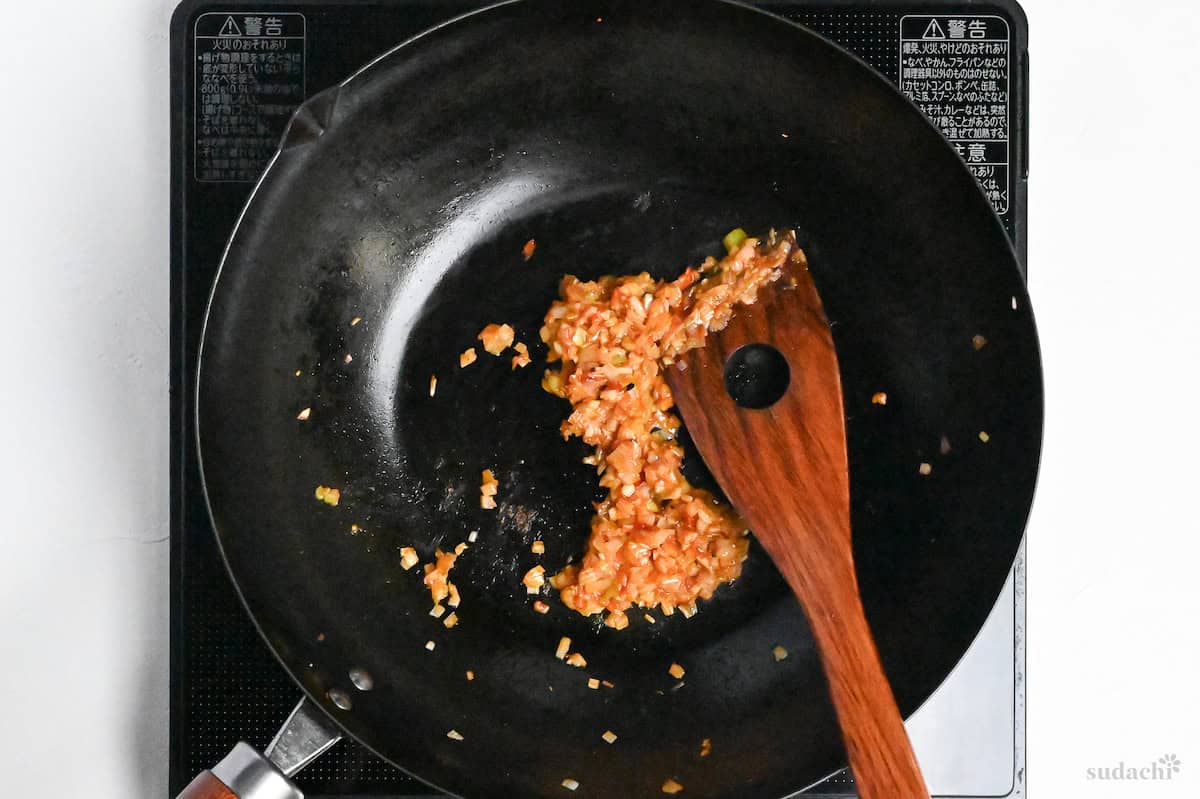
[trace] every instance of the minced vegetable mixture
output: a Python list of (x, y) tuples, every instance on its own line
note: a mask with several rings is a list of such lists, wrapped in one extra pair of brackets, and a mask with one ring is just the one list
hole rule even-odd
[(718, 502), (712, 494), (691, 485), (680, 470), (684, 452), (675, 437), (682, 421), (672, 413), (674, 401), (662, 370), (688, 350), (704, 346), (708, 332), (723, 330), (737, 306), (755, 303), (760, 287), (780, 278), (786, 268), (803, 267), (805, 261), (792, 233), (760, 241), (736, 230), (726, 238), (727, 257), (711, 258), (670, 281), (654, 280), (648, 273), (586, 281), (567, 275), (560, 284), (560, 297), (547, 312), (541, 332), (551, 362), (561, 362), (561, 368), (546, 370), (542, 388), (571, 402), (572, 411), (561, 427), (564, 438), (579, 437), (595, 449), (585, 461), (595, 466), (607, 497), (597, 505), (586, 550), (580, 565), (570, 565), (549, 580), (567, 606), (585, 615), (607, 612), (604, 623), (619, 630), (629, 625), (626, 611), (633, 606), (694, 614), (697, 599), (711, 597), (718, 586), (739, 576), (748, 549), (747, 530), (732, 508)]

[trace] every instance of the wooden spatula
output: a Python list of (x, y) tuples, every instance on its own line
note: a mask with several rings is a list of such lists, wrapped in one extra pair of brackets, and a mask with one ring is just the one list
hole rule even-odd
[(847, 449), (840, 374), (830, 326), (800, 249), (794, 248), (781, 279), (761, 290), (756, 304), (738, 308), (727, 328), (710, 336), (705, 347), (688, 352), (665, 373), (686, 426), (708, 467), (796, 594), (808, 618), (818, 647), (861, 799), (925, 799), (929, 797), (871, 635), (860, 600), (851, 546)]

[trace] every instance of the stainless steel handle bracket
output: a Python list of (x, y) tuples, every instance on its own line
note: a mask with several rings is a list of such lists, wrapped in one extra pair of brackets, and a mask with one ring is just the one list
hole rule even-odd
[(263, 754), (247, 743), (239, 742), (227, 756), (211, 770), (213, 775), (241, 799), (304, 799), (302, 792), (288, 780), (341, 739), (341, 733), (309, 700), (303, 699), (295, 707)]
[(284, 774), (290, 778), (326, 751), (341, 739), (341, 733), (317, 706), (306, 698), (298, 702), (264, 753), (279, 769)]
[(303, 795), (273, 763), (247, 743), (239, 742), (223, 760), (211, 769), (212, 774), (241, 799), (304, 799)]

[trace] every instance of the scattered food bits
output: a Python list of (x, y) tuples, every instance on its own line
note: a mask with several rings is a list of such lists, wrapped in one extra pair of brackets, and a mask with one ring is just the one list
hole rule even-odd
[(344, 357), (344, 364), (348, 364), (352, 363), (353, 359), (353, 356), (349, 353), (347, 353)]
[(466, 543), (461, 542), (455, 546), (454, 552), (456, 556), (464, 553), (468, 548)]
[(990, 440), (990, 435), (985, 431), (981, 431), (978, 436), (980, 441), (987, 444)]
[(314, 492), (315, 497), (318, 501), (322, 501), (331, 506), (337, 506), (340, 501), (340, 490), (335, 488), (319, 485)]
[(976, 335), (973, 337), (972, 342), (975, 350), (978, 351), (984, 348), (988, 344), (987, 339), (982, 335)]
[(509, 324), (489, 324), (478, 334), (478, 338), (483, 344), (486, 351), (494, 356), (498, 356), (513, 343), (515, 332)]
[(888, 395), (884, 392), (876, 392), (871, 399), (872, 403), (881, 406), (886, 406), (888, 399)]
[(663, 793), (672, 795), (680, 793), (684, 790), (684, 786), (675, 780), (673, 779), (668, 779), (663, 784), (661, 789)]
[(443, 621), (443, 625), (449, 630), (458, 625), (459, 618), (455, 612), (451, 612)]
[(326, 639), (326, 635), (323, 633), (319, 633), (317, 637), (317, 641), (320, 642), (324, 642)]
[(303, 374), (302, 370), (297, 369), (294, 373), (294, 377), (299, 377)]
[(562, 660), (566, 657), (569, 651), (571, 643), (571, 639), (565, 636), (561, 638), (556, 650), (556, 654), (555, 655), (557, 659)]
[(616, 686), (611, 682), (607, 680), (602, 680), (601, 683), (605, 688), (612, 689)]
[(525, 261), (529, 261), (534, 255), (536, 248), (536, 241), (533, 239), (529, 239), (522, 248), (522, 254)]
[(527, 366), (531, 361), (527, 347), (523, 342), (519, 342), (514, 345), (514, 349), (518, 354), (512, 358), (511, 367), (513, 370)]
[(355, 316), (350, 322), (350, 326), (352, 327), (356, 326), (362, 321), (361, 317)]
[(712, 743), (710, 738), (704, 738), (701, 744), (699, 754), (700, 757), (706, 757), (710, 755), (712, 750)]
[(611, 629), (618, 630), (627, 629), (630, 623), (627, 614), (622, 611), (613, 611), (608, 614), (604, 620), (604, 624)]
[(469, 533), (467, 541), (471, 543), (475, 543), (478, 539), (478, 531), (473, 530)]
[(615, 733), (610, 730), (606, 730), (601, 737), (605, 742), (611, 745), (617, 741), (618, 737)]
[(1017, 299), (1014, 295), (1011, 299), (1011, 307), (1014, 312), (1018, 309), (1018, 303)]
[(543, 566), (538, 565), (528, 571), (523, 578), (522, 582), (526, 588), (528, 594), (537, 594), (545, 584), (545, 570)]
[(452, 729), (447, 733), (447, 737), (453, 740), (458, 741), (463, 741), (464, 737), (457, 731)]
[(675, 679), (681, 679), (685, 674), (685, 670), (679, 663), (672, 663), (667, 672)]
[(429, 615), (435, 618), (441, 618), (446, 612), (446, 608), (440, 604), (436, 604), (430, 609)]
[(777, 645), (772, 650), (772, 654), (777, 663), (787, 659), (789, 655), (788, 650), (782, 646)]
[(352, 535), (356, 535), (363, 530), (359, 525), (355, 524), (350, 524), (350, 531)]
[(448, 588), (449, 596), (447, 600), (447, 605), (452, 608), (456, 608), (460, 606), (461, 598), (457, 588), (453, 583), (448, 583)]
[(952, 448), (949, 440), (947, 436), (943, 435), (940, 440), (939, 449), (940, 454), (944, 456), (949, 454)]
[(480, 489), (480, 505), (482, 509), (496, 509), (495, 495), (498, 493), (498, 482), (491, 469), (486, 469), (482, 471), (482, 479)]
[(549, 393), (561, 396), (562, 388), (562, 376), (560, 372), (555, 370), (547, 369), (544, 373), (542, 384), (543, 390)]
[(656, 624), (656, 619), (649, 614), (644, 614), (643, 618), (650, 624)]
[(583, 668), (587, 666), (587, 661), (581, 653), (571, 653), (566, 659), (566, 663), (571, 666), (579, 668)]
[(931, 464), (927, 462), (922, 462), (919, 467), (919, 473), (924, 476), (929, 476), (932, 472), (933, 468)]
[(723, 239), (723, 244), (727, 253), (732, 254), (742, 247), (748, 237), (748, 235), (743, 228), (736, 228), (728, 233)]
[(567, 778), (562, 781), (562, 787), (563, 787), (570, 791), (576, 791), (580, 786), (579, 782), (571, 778)]
[(400, 561), (402, 568), (407, 571), (409, 570), (419, 562), (419, 557), (414, 548), (410, 547), (405, 547), (400, 550), (401, 557)]
[(436, 393), (437, 385), (438, 381), (436, 375), (432, 375), (430, 379), (429, 388), (429, 396), (434, 397)]
[(464, 368), (477, 360), (476, 350), (473, 347), (466, 350), (460, 354), (460, 368)]
[(540, 614), (547, 614), (551, 607), (545, 602), (537, 599), (532, 606), (534, 611)]
[(599, 680), (595, 678), (589, 678), (587, 682), (588, 688), (594, 690), (598, 690), (601, 684)]
[(433, 651), (436, 647), (436, 643), (432, 640), (428, 640), (425, 645), (425, 649), (428, 651)]
[(471, 670), (466, 670), (466, 679), (469, 681), (473, 681), (475, 678), (475, 673)]
[(534, 554), (545, 554), (545, 545), (543, 541), (539, 540), (534, 540), (531, 545), (531, 552)]
[(435, 550), (435, 563), (425, 564), (425, 571), (424, 584), (430, 589), (432, 600), (436, 603), (440, 603), (449, 596), (449, 585), (448, 576), (457, 558), (456, 554), (443, 552), (440, 548)]
[(311, 407), (307, 407), (300, 411), (296, 418), (301, 421), (306, 421), (310, 418), (311, 414)]

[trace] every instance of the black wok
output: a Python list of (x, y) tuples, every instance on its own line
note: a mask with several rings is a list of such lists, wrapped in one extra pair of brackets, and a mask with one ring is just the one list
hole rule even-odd
[[(469, 797), (562, 797), (565, 777), (579, 781), (579, 797), (656, 797), (665, 778), (677, 778), (690, 797), (778, 797), (803, 788), (846, 762), (817, 657), (801, 609), (765, 554), (754, 545), (743, 576), (686, 620), (679, 614), (617, 632), (568, 611), (553, 597), (549, 615), (534, 614), (519, 578), (539, 561), (551, 572), (581, 555), (597, 490), (582, 446), (558, 435), (567, 406), (538, 388), (544, 351), (536, 334), (561, 276), (647, 271), (666, 277), (718, 250), (728, 229), (796, 228), (832, 320), (846, 395), (855, 556), (866, 611), (902, 713), (916, 710), (955, 665), (986, 618), (1012, 565), (1031, 502), (1040, 448), (1042, 388), (1034, 321), (1009, 241), (978, 186), (950, 147), (913, 106), (861, 62), (804, 28), (725, 1), (526, 0), (468, 15), (400, 46), (300, 109), (232, 236), (207, 313), (198, 386), (199, 443), (208, 502), (229, 569), (264, 638), (299, 684), (345, 731), (394, 764), (444, 790)], [(455, 630), (432, 618), (419, 569), (401, 570), (398, 550), (414, 545), (424, 560), (469, 538), (478, 535), (453, 572), (463, 597)], [(457, 357), (488, 322), (510, 322), (534, 353), (535, 365), (515, 371), (490, 355), (462, 370)], [(477, 492), (484, 467), (500, 477), (500, 508), (481, 511)], [(563, 634), (587, 657), (587, 669), (569, 668), (552, 656)], [(336, 508), (315, 500), (318, 484), (342, 490)], [(688, 668), (681, 687), (666, 672), (674, 660)], [(371, 691), (356, 689), (351, 670), (370, 674)], [(538, 248), (528, 263), (520, 251), (531, 237)], [(534, 538), (547, 542), (542, 558), (529, 553)], [(696, 481), (712, 483), (692, 453)], [(713, 740), (710, 757), (697, 756), (703, 738)], [(591, 691), (590, 675), (616, 687)]]

